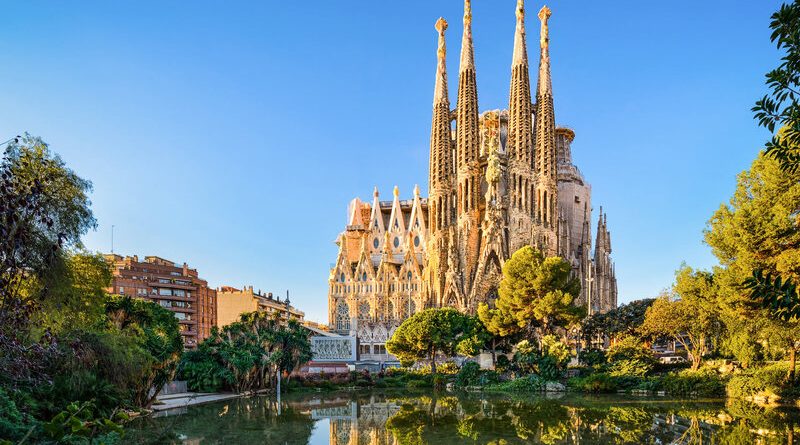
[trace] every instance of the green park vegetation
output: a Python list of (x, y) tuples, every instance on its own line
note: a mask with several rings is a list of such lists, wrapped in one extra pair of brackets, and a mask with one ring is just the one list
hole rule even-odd
[(242, 391), (267, 387), (274, 383), (275, 370), (290, 371), (310, 358), (310, 346), (305, 332), (294, 323), (285, 328), (255, 313), (244, 317), (242, 321), (215, 333), (195, 352), (184, 355), (182, 339), (175, 314), (155, 303), (107, 293), (113, 275), (104, 257), (84, 251), (80, 237), (95, 225), (88, 195), (92, 185), (72, 171), (41, 139), (27, 135), (10, 140), (0, 164), (0, 370), (0, 443), (116, 443), (124, 433), (121, 426), (131, 414), (153, 405), (161, 387), (175, 378), (183, 356), (183, 372), (197, 377), (192, 382), (204, 388)]

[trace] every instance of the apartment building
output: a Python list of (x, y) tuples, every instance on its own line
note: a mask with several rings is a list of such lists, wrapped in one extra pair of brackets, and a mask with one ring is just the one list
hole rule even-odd
[(194, 349), (197, 344), (210, 335), (211, 328), (216, 325), (217, 315), (217, 295), (216, 290), (209, 288), (207, 281), (200, 278), (196, 269), (190, 269), (186, 263), (180, 264), (155, 256), (146, 256), (142, 262), (138, 256), (123, 256), (112, 254), (105, 256), (113, 269), (112, 285), (109, 289), (109, 293), (131, 296), (150, 300), (173, 312), (179, 323), (186, 349)]

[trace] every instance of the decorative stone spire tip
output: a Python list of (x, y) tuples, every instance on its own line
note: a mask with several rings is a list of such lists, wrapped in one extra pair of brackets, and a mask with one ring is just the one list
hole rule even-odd
[(393, 190), (394, 199), (399, 197), (399, 190), (398, 186), (395, 186)]

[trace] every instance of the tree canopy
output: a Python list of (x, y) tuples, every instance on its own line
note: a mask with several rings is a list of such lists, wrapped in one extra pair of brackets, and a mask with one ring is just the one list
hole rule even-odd
[(439, 353), (451, 356), (457, 353), (469, 356), (475, 355), (481, 342), (476, 340), (483, 327), (476, 318), (463, 314), (452, 308), (430, 308), (417, 313), (405, 320), (394, 332), (391, 339), (386, 343), (387, 351), (397, 357), (402, 363), (407, 364), (423, 359), (430, 359), (432, 372), (436, 373), (436, 355)]
[(565, 327), (581, 318), (584, 309), (573, 306), (573, 301), (580, 291), (580, 285), (577, 279), (571, 277), (571, 264), (558, 257), (545, 257), (541, 252), (530, 246), (525, 246), (513, 254), (503, 267), (503, 274), (494, 310), (484, 303), (478, 307), (478, 315), (490, 333), (503, 337), (520, 333), (530, 337), (534, 335), (540, 337), (552, 332), (554, 327)]
[(790, 172), (797, 172), (800, 168), (800, 105), (798, 101), (800, 97), (800, 30), (800, 1), (796, 1), (782, 5), (780, 9), (772, 15), (770, 26), (772, 30), (771, 40), (783, 54), (779, 66), (766, 74), (766, 83), (770, 91), (762, 99), (758, 100), (752, 110), (760, 125), (768, 129), (774, 136), (766, 145), (766, 154), (779, 161), (781, 169)]

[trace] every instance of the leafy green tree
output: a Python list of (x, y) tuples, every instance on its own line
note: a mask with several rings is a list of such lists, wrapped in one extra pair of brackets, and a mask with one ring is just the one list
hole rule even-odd
[(180, 333), (179, 324), (173, 313), (153, 302), (132, 298), (128, 296), (113, 296), (106, 306), (106, 312), (110, 321), (115, 328), (126, 335), (135, 338), (139, 346), (149, 354), (151, 364), (138, 386), (133, 389), (133, 402), (135, 406), (149, 407), (155, 399), (163, 385), (172, 380), (176, 372), (183, 348), (183, 341)]
[(0, 164), (0, 368), (8, 371), (0, 374), (0, 381), (12, 386), (37, 384), (48, 379), (45, 368), (56, 348), (54, 338), (46, 331), (36, 339), (31, 336), (31, 317), (40, 310), (39, 303), (48, 297), (46, 285), (31, 293), (31, 282), (42, 280), (62, 254), (64, 248), (80, 246), (80, 236), (96, 224), (89, 206), (88, 193), (91, 189), (91, 184), (77, 176), (58, 156), (53, 154), (42, 140), (27, 135), (16, 138), (7, 146)]
[(210, 337), (203, 341), (195, 351), (185, 354), (181, 364), (181, 375), (188, 380), (190, 387), (197, 390), (215, 390), (226, 387), (240, 393), (256, 389), (262, 389), (274, 387), (278, 373), (290, 373), (299, 366), (311, 359), (311, 347), (308, 338), (309, 332), (293, 319), (284, 325), (274, 315), (261, 312), (242, 314), (240, 321), (225, 326), (221, 330), (214, 328)]
[(789, 172), (797, 172), (800, 168), (800, 102), (800, 40), (800, 1), (796, 0), (783, 6), (772, 15), (770, 26), (772, 30), (771, 40), (784, 54), (778, 67), (766, 74), (766, 83), (770, 90), (752, 109), (760, 125), (768, 129), (774, 136), (766, 146), (766, 154), (778, 160), (782, 170)]
[(687, 351), (694, 371), (699, 368), (702, 358), (709, 350), (709, 338), (720, 331), (721, 324), (715, 314), (707, 310), (705, 306), (693, 300), (673, 300), (665, 296), (657, 299), (647, 311), (644, 323), (641, 328), (641, 332), (645, 337), (671, 339), (682, 345)]
[(540, 339), (547, 334), (552, 334), (555, 327), (565, 327), (581, 318), (583, 310), (573, 305), (574, 298), (580, 291), (579, 281), (571, 276), (571, 264), (558, 257), (545, 257), (541, 252), (527, 245), (516, 252), (503, 266), (503, 278), (500, 284), (499, 297), (495, 302), (496, 308), (492, 309), (487, 304), (481, 304), (478, 309), (478, 314), (488, 331), (498, 336), (505, 337), (520, 333), (529, 338), (536, 337)]
[(395, 356), (403, 363), (408, 364), (418, 360), (426, 359), (430, 360), (432, 373), (436, 374), (436, 355), (441, 353), (447, 356), (452, 356), (458, 353), (469, 356), (477, 354), (475, 337), (479, 324), (475, 319), (452, 308), (430, 308), (417, 313), (405, 320), (394, 332), (391, 339), (386, 343), (387, 351)]
[[(774, 340), (772, 324), (790, 318), (795, 302), (784, 299), (787, 280), (797, 280), (800, 276), (800, 171), (791, 172), (780, 168), (779, 162), (761, 153), (750, 168), (738, 176), (737, 187), (729, 203), (720, 207), (711, 218), (704, 237), (721, 264), (714, 272), (715, 282), (719, 287), (717, 306), (727, 330), (722, 343), (725, 349), (745, 364), (760, 360), (767, 351), (761, 345), (771, 336)], [(785, 352), (791, 357), (794, 348), (787, 348)], [(777, 296), (771, 292), (783, 292), (784, 297)], [(792, 332), (787, 324), (786, 333)], [(781, 277), (778, 287), (776, 277)]]
[(581, 324), (581, 334), (584, 339), (589, 340), (602, 335), (607, 336), (613, 345), (619, 337), (636, 336), (639, 328), (643, 323), (647, 309), (648, 309), (656, 299), (650, 298), (633, 301), (623, 305), (604, 313), (595, 313), (585, 319)]

